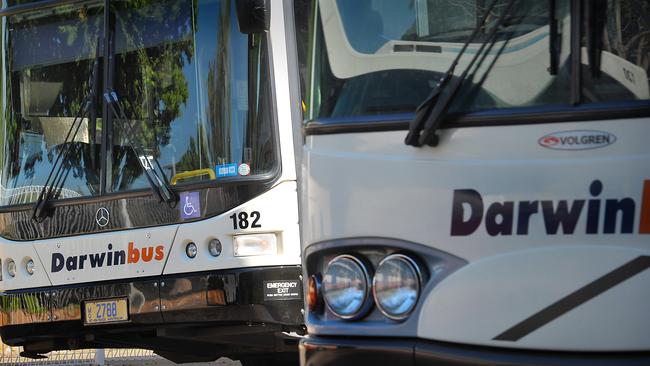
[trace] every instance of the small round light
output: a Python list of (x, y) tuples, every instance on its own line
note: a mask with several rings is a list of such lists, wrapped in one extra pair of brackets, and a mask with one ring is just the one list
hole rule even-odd
[(195, 258), (197, 254), (198, 250), (196, 244), (192, 242), (191, 242), (187, 244), (186, 249), (186, 255), (190, 258)]
[(379, 264), (376, 270), (373, 280), (373, 295), (378, 308), (386, 317), (395, 320), (401, 320), (406, 318), (416, 306), (419, 297), (421, 284), (421, 278), (419, 269), (416, 263), (410, 258), (401, 254), (394, 254), (383, 259)]
[(222, 247), (221, 242), (217, 239), (211, 239), (208, 246), (209, 247), (209, 251), (212, 256), (216, 257), (220, 255), (222, 251)]
[(349, 255), (340, 255), (329, 262), (323, 276), (323, 292), (325, 300), (329, 308), (334, 314), (343, 319), (351, 320), (356, 319), (364, 315), (369, 306), (368, 300), (370, 289), (369, 277), (367, 269), (359, 259)]
[(16, 273), (16, 265), (13, 259), (8, 259), (7, 264), (7, 270), (8, 274), (12, 277), (15, 277)]
[(35, 265), (33, 260), (31, 259), (30, 259), (26, 262), (25, 266), (26, 270), (29, 275), (33, 275), (35, 270)]
[(308, 284), (307, 301), (308, 309), (312, 312), (317, 312), (321, 310), (322, 306), (323, 300), (321, 296), (321, 289), (322, 277), (320, 274), (316, 274), (309, 277)]

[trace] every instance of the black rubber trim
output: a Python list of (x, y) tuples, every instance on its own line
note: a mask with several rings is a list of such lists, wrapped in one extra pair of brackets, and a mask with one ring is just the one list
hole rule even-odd
[(650, 256), (639, 256), (572, 293), (547, 307), (512, 327), (495, 337), (494, 340), (507, 341), (515, 342), (568, 312), (647, 269), (650, 268)]
[[(458, 128), (520, 125), (605, 120), (650, 117), (650, 100), (582, 105), (574, 107), (570, 106), (534, 107), (480, 112), (463, 115), (449, 115), (443, 123), (441, 129)], [(396, 115), (378, 116), (362, 118), (357, 117), (337, 118), (308, 121), (303, 128), (304, 135), (318, 135), (369, 132), (378, 132), (408, 130), (413, 114), (400, 114)]]
[[(78, 308), (81, 319), (37, 321), (0, 326), (0, 335), (6, 343), (19, 345), (49, 338), (72, 338), (73, 333), (86, 334), (111, 330), (115, 333), (135, 331), (144, 326), (173, 325), (180, 327), (192, 324), (212, 325), (264, 323), (285, 325), (294, 328), (301, 328), (304, 320), (301, 310), (303, 306), (302, 291), (299, 299), (269, 300), (265, 297), (264, 281), (300, 281), (301, 267), (296, 265), (284, 266), (251, 267), (154, 276), (140, 278), (120, 279), (8, 291), (0, 296), (3, 304), (12, 304), (0, 309), (0, 314), (6, 319), (11, 319), (7, 312), (16, 311), (20, 313), (44, 315), (57, 310)], [(129, 300), (129, 323), (111, 323), (89, 326), (83, 324), (85, 301), (109, 299), (126, 296)], [(207, 291), (216, 291), (223, 294), (222, 303), (215, 304), (208, 302)], [(159, 307), (153, 308), (152, 304), (168, 305)], [(69, 325), (64, 329), (60, 328), (61, 323)]]
[(650, 352), (564, 352), (512, 349), (467, 345), (416, 339), (392, 338), (333, 338), (319, 337), (312, 334), (300, 342), (300, 356), (304, 366), (410, 365), (453, 366), (601, 366), (609, 365), (634, 366), (650, 365)]
[(571, 0), (570, 7), (571, 20), (570, 31), (571, 32), (570, 41), (571, 56), (570, 63), (571, 67), (570, 88), (570, 96), (571, 104), (578, 105), (582, 99), (582, 82), (581, 59), (582, 28), (583, 18), (583, 0)]

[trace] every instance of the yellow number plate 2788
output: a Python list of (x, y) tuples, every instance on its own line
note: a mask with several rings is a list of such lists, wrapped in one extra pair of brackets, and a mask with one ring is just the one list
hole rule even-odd
[(85, 301), (85, 325), (91, 325), (105, 323), (128, 321), (128, 313), (127, 298), (117, 298), (113, 299), (92, 301)]

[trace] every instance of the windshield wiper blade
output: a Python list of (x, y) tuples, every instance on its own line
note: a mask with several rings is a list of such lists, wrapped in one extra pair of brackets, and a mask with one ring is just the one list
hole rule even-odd
[(41, 223), (51, 212), (49, 205), (50, 200), (58, 198), (61, 193), (64, 184), (69, 174), (70, 164), (66, 165), (74, 147), (74, 151), (78, 151), (78, 146), (73, 146), (73, 144), (86, 116), (96, 114), (97, 103), (97, 97), (96, 88), (99, 84), (98, 79), (98, 67), (101, 44), (101, 39), (97, 39), (97, 52), (95, 56), (92, 73), (89, 79), (90, 91), (83, 99), (80, 107), (63, 141), (59, 154), (56, 159), (34, 205), (32, 212), (32, 220)]
[(104, 94), (104, 98), (116, 118), (122, 122), (122, 127), (130, 147), (136, 156), (142, 171), (153, 191), (158, 197), (160, 201), (167, 203), (170, 207), (174, 207), (179, 200), (178, 196), (171, 186), (164, 173), (161, 165), (155, 156), (148, 156), (143, 150), (142, 146), (134, 141), (138, 134), (139, 130), (136, 124), (131, 124), (127, 118), (123, 107), (115, 91), (111, 90), (107, 90)]
[(92, 101), (95, 92), (91, 91), (83, 100), (82, 105), (74, 119), (69, 129), (63, 142), (62, 147), (45, 182), (32, 211), (32, 219), (38, 222), (42, 222), (50, 213), (49, 206), (49, 200), (57, 198), (65, 182), (70, 165), (66, 167), (66, 163), (71, 155), (73, 145), (72, 145), (83, 123), (83, 119), (88, 113), (92, 105)]
[(498, 0), (493, 0), (488, 7), (478, 24), (473, 30), (471, 35), (465, 42), (457, 55), (452, 62), (450, 66), (430, 94), (417, 108), (415, 114), (415, 118), (410, 122), (409, 131), (405, 139), (405, 144), (413, 146), (420, 146), (419, 141), (420, 134), (423, 126), (429, 117), (440, 96), (442, 91), (453, 77), (455, 69), (460, 59), (464, 54), (468, 46), (476, 37), (484, 25), (489, 15), (494, 8)]
[(559, 26), (558, 21), (556, 18), (556, 0), (549, 0), (548, 6), (549, 6), (548, 20), (549, 26), (549, 57), (550, 55), (549, 69), (548, 70), (550, 75), (557, 75), (558, 71), (559, 64), (559, 60), (561, 49), (561, 39), (559, 36)]
[[(99, 87), (100, 87), (99, 77), (100, 57), (96, 57), (93, 63), (92, 89), (91, 92), (93, 96), (91, 100), (91, 104), (89, 114), (89, 127), (90, 157), (91, 167), (94, 171), (96, 167), (96, 159), (95, 155), (96, 151), (97, 117), (98, 109), (98, 99), (97, 97), (100, 93)], [(103, 45), (101, 41), (97, 41), (96, 54), (98, 56), (103, 49)]]
[[(405, 139), (405, 144), (417, 147), (424, 145), (437, 146), (439, 139), (435, 132), (440, 126), (445, 115), (459, 88), (463, 83), (476, 62), (480, 58), (481, 64), (485, 60), (484, 51), (487, 45), (495, 42), (497, 33), (509, 14), (516, 0), (510, 0), (505, 9), (497, 19), (496, 23), (487, 37), (483, 42), (470, 62), (458, 78), (454, 78), (454, 71), (460, 59), (465, 53), (469, 45), (476, 37), (480, 31), (486, 24), (486, 20), (499, 0), (492, 0), (471, 36), (466, 41), (446, 72), (429, 96), (416, 110), (415, 118), (411, 121), (408, 134)], [(475, 71), (481, 66), (479, 62)]]
[(604, 35), (607, 16), (607, 0), (592, 0), (585, 2), (585, 18), (587, 41), (587, 49), (588, 63), (593, 77), (600, 77), (601, 73), (601, 56), (604, 45)]

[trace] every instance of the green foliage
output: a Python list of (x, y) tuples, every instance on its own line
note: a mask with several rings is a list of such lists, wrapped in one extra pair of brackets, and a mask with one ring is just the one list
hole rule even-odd
[[(139, 0), (114, 4), (116, 8), (118, 34), (125, 37), (125, 48), (129, 51), (119, 55), (118, 71), (124, 78), (125, 83), (116, 86), (127, 97), (122, 99), (127, 103), (128, 117), (140, 121), (138, 125), (142, 134), (139, 138), (148, 146), (155, 147), (168, 144), (170, 140), (170, 124), (180, 116), (182, 107), (187, 103), (189, 96), (189, 87), (183, 68), (191, 63), (194, 54), (193, 33), (193, 22), (183, 28), (168, 26), (183, 24), (187, 25), (186, 20), (191, 19), (190, 14), (196, 3), (185, 0), (168, 0), (163, 2), (150, 0)], [(159, 39), (166, 40), (154, 47), (147, 43)]]

